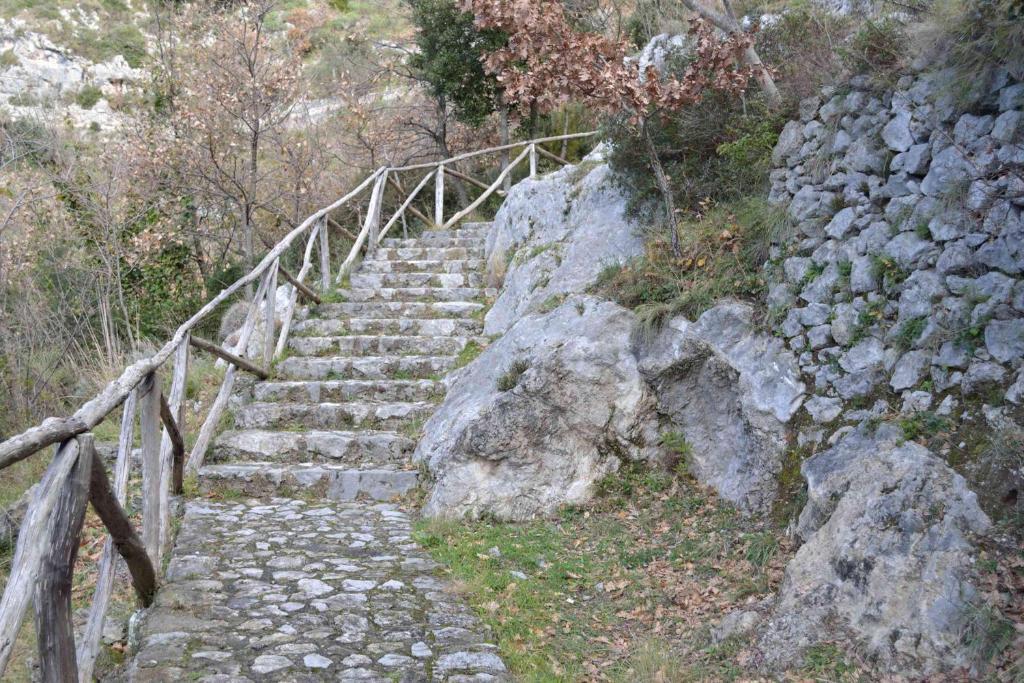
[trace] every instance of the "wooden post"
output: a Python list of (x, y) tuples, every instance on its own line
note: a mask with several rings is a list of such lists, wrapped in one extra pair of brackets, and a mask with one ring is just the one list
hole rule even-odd
[(88, 484), (92, 469), (95, 450), (91, 433), (77, 437), (79, 447), (76, 462), (61, 488), (50, 522), (52, 534), (44, 551), (38, 579), (35, 585), (34, 601), (37, 630), (37, 641), (42, 681), (56, 683), (76, 681), (78, 677), (76, 652), (72, 616), (71, 595), (74, 564), (77, 556), (88, 496)]
[(277, 278), (277, 272), (280, 260), (276, 260), (271, 267), (269, 275), (270, 279), (265, 296), (265, 321), (263, 353), (263, 366), (269, 369), (273, 357), (275, 337)]
[(169, 551), (171, 542), (170, 533), (170, 496), (180, 494), (182, 489), (182, 470), (184, 454), (184, 443), (181, 435), (184, 430), (184, 402), (187, 376), (190, 358), (190, 348), (189, 339), (191, 335), (187, 334), (175, 353), (169, 397), (160, 394), (161, 421), (164, 425), (160, 449), (160, 503), (161, 515), (160, 538), (161, 553)]
[(109, 532), (113, 543), (121, 557), (125, 560), (132, 578), (134, 588), (142, 604), (147, 607), (151, 604), (156, 591), (156, 571), (143, 543), (134, 530), (118, 496), (112, 490), (102, 463), (98, 459), (93, 462), (89, 483), (89, 499), (93, 507)]
[(444, 164), (438, 164), (435, 181), (435, 210), (434, 223), (439, 227), (444, 224), (444, 181), (445, 169)]
[[(112, 538), (108, 537), (105, 543), (99, 566), (96, 585), (88, 620), (79, 643), (77, 659), (80, 683), (91, 683), (94, 667), (107, 609), (112, 592), (117, 562), (117, 551)], [(136, 406), (138, 399), (138, 389), (132, 391), (124, 405), (117, 455), (114, 467), (114, 493), (119, 504), (123, 505), (126, 495), (133, 443)], [(102, 467), (102, 463), (94, 459), (94, 469)], [(90, 497), (92, 497), (92, 484), (90, 484)]]
[(160, 531), (163, 512), (161, 508), (161, 471), (160, 448), (161, 442), (160, 417), (160, 384), (158, 375), (154, 372), (150, 374), (144, 382), (140, 405), (140, 427), (142, 446), (142, 505), (143, 527), (142, 537), (147, 551), (153, 564), (159, 566), (161, 559)]
[(367, 215), (368, 235), (366, 251), (367, 255), (371, 255), (377, 248), (380, 240), (381, 215), (387, 179), (389, 174), (386, 168), (377, 180), (372, 191)]
[[(236, 366), (232, 363), (228, 368), (218, 394), (198, 435), (185, 468), (187, 473), (197, 473), (202, 465), (206, 451), (217, 427), (221, 416), (228, 403), (233, 387)], [(238, 347), (242, 349), (244, 353), (254, 329), (258, 307), (257, 303), (266, 290), (269, 283), (269, 273), (265, 273), (242, 327)]]
[(535, 178), (537, 174), (537, 151), (536, 144), (531, 144), (529, 148), (530, 178)]
[(331, 275), (329, 247), (328, 244), (328, 225), (326, 216), (318, 225), (319, 234), (320, 267), (321, 273), (321, 290), (325, 293), (329, 291), (331, 286), (330, 279)]

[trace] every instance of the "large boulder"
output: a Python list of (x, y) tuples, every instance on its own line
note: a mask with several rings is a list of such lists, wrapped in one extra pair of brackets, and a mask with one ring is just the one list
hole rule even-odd
[(796, 359), (779, 340), (754, 330), (752, 306), (740, 303), (723, 303), (705, 312), (695, 323), (679, 316), (669, 321), (660, 333), (639, 350), (641, 372), (655, 390), (663, 431), (680, 431), (689, 445), (687, 457), (691, 471), (698, 480), (715, 488), (721, 496), (747, 513), (764, 513), (770, 506), (778, 489), (777, 476), (787, 444), (787, 424), (801, 405), (806, 392)]
[(769, 667), (780, 668), (799, 660), (804, 650), (816, 643), (843, 633), (862, 646), (881, 669), (913, 677), (926, 676), (972, 664), (962, 638), (977, 596), (970, 579), (973, 559), (972, 535), (984, 532), (990, 524), (964, 479), (922, 446), (902, 440), (899, 429), (886, 424), (873, 432), (864, 424), (833, 447), (808, 459), (801, 468), (808, 485), (808, 501), (796, 525), (795, 536), (804, 543), (788, 566), (776, 604), (759, 637), (759, 647)]
[(602, 269), (611, 264), (619, 264), (643, 253), (643, 242), (639, 226), (626, 216), (627, 197), (615, 181), (599, 147), (578, 165), (565, 167), (554, 173), (522, 181), (512, 188), (497, 214), (486, 244), (488, 277), (490, 286), (502, 286), (502, 292), (485, 318), (485, 334), (492, 335), (504, 333), (523, 315), (533, 312), (568, 294), (584, 292), (596, 282)]
[(424, 511), (429, 516), (478, 516), (484, 513), (515, 521), (552, 513), (565, 504), (580, 504), (591, 498), (594, 482), (617, 469), (623, 459), (650, 460), (659, 454), (653, 399), (639, 371), (630, 343), (635, 316), (616, 304), (585, 296), (573, 297), (549, 313), (527, 315), (469, 365), (448, 378), (447, 398), (427, 423), (413, 460), (426, 466), (435, 481)]

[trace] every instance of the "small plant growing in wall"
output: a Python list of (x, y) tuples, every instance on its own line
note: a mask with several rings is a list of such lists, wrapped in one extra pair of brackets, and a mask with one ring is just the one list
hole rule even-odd
[(496, 385), (498, 390), (502, 392), (506, 392), (511, 390), (517, 386), (521, 377), (529, 368), (529, 364), (526, 360), (520, 359), (514, 362), (497, 380)]

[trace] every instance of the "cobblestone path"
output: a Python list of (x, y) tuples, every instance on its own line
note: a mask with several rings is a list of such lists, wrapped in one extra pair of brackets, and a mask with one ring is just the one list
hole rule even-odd
[(221, 435), (200, 475), (201, 490), (224, 487), (241, 493), (242, 500), (228, 502), (188, 501), (164, 584), (139, 626), (139, 647), (127, 669), (132, 681), (448, 681), (456, 683), (509, 680), (487, 631), (439, 575), (435, 563), (412, 541), (410, 517), (390, 501), (416, 487), (417, 473), (408, 462), (415, 435), (443, 393), (442, 374), (454, 365), (458, 354), (479, 332), (480, 289), (484, 225), (468, 224), (456, 233), (431, 232), (416, 240), (389, 240), (351, 276), (351, 287), (341, 292), (344, 301), (304, 310), (289, 344), (290, 352), (271, 380), (240, 387), (234, 401), (234, 428)]

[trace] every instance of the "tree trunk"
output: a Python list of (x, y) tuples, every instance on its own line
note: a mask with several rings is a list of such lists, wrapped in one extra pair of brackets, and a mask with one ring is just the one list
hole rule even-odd
[(661, 163), (649, 131), (646, 119), (641, 125), (641, 131), (650, 164), (655, 176), (656, 183), (662, 196), (670, 230), (672, 253), (675, 258), (681, 257), (681, 250), (672, 191), (668, 178)]
[[(498, 99), (498, 108), (500, 132), (500, 144), (504, 146), (509, 144), (510, 137), (508, 115), (508, 109), (500, 96)], [(500, 154), (501, 171), (507, 168), (510, 161), (509, 152), (506, 148)], [(503, 189), (507, 192), (511, 187), (511, 174), (505, 178)]]
[[(782, 104), (782, 98), (771, 75), (752, 46), (744, 50), (743, 59), (752, 68), (756, 79), (764, 92), (770, 107), (777, 110)], [(730, 3), (725, 1), (726, 14), (721, 14), (705, 6), (698, 0), (681, 0), (686, 7), (714, 25), (727, 34), (741, 33), (742, 29), (732, 12)]]

